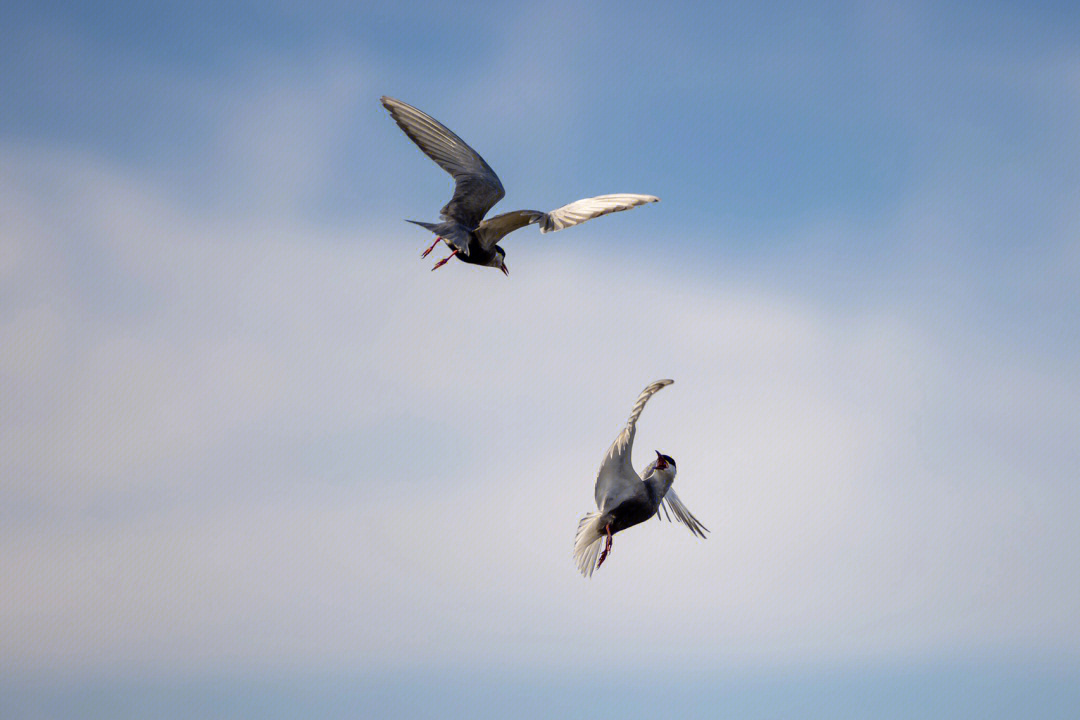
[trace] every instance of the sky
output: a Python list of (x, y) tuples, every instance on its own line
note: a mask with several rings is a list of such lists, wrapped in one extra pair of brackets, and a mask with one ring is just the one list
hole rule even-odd
[[(699, 4), (281, 3), (25, 3), (4, 8), (0, 37), (0, 712), (6, 717), (682, 717), (1071, 717), (1080, 697), (1080, 137), (1080, 9), (1073, 3)], [(656, 194), (663, 201), (551, 235), (526, 228), (503, 241), (511, 276), (455, 262), (433, 274), (419, 255), (431, 237), (403, 219), (435, 220), (452, 184), (397, 128), (377, 100), (387, 94), (424, 109), (477, 148), (508, 189), (496, 211), (555, 208), (578, 198), (617, 191)], [(571, 555), (577, 520), (593, 508), (594, 473), (644, 385), (668, 376), (677, 382), (652, 399), (637, 428), (637, 467), (657, 449), (677, 459), (679, 497), (712, 532), (703, 542), (678, 525), (652, 521), (617, 535), (612, 556), (589, 581), (577, 574)]]

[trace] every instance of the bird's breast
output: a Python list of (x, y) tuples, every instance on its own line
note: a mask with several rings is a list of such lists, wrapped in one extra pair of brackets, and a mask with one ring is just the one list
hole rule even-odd
[(493, 249), (485, 249), (477, 239), (475, 233), (471, 233), (468, 246), (468, 255), (464, 256), (459, 254), (458, 257), (463, 261), (470, 264), (485, 265), (490, 265), (496, 254)]
[(645, 501), (635, 499), (626, 501), (617, 506), (610, 511), (612, 518), (611, 524), (613, 533), (641, 523), (650, 518), (657, 510)]

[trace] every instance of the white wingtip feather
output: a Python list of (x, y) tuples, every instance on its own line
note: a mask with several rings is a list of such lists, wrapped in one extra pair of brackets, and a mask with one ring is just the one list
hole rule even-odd
[(579, 200), (545, 214), (540, 221), (541, 233), (553, 232), (582, 223), (590, 219), (614, 212), (624, 211), (643, 204), (659, 202), (658, 196), (624, 193), (598, 196)]

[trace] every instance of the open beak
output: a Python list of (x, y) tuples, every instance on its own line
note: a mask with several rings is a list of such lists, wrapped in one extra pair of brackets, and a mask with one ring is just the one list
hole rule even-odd
[(656, 453), (657, 457), (656, 469), (665, 469), (667, 466), (667, 462), (663, 458), (661, 453), (657, 449)]
[(500, 268), (504, 275), (508, 276), (508, 269), (504, 263)]

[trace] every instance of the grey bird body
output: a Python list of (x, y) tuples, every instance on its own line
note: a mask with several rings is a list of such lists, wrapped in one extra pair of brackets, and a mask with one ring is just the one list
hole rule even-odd
[[(695, 535), (704, 538), (707, 530), (683, 505), (671, 487), (676, 473), (675, 460), (658, 452), (656, 459), (646, 466), (640, 476), (632, 467), (631, 456), (637, 421), (650, 397), (674, 381), (660, 380), (650, 385), (639, 395), (626, 425), (608, 451), (598, 472), (594, 494), (598, 512), (588, 514), (580, 521), (575, 544), (575, 559), (581, 572), (588, 577), (602, 564), (611, 548), (611, 536), (659, 514), (662, 507), (670, 520), (672, 515)], [(602, 554), (599, 547), (606, 537), (606, 544)]]
[[(495, 267), (507, 272), (504, 259), (506, 253), (497, 243), (508, 234), (530, 224), (539, 224), (542, 233), (557, 231), (603, 215), (658, 201), (655, 196), (634, 194), (603, 195), (574, 202), (550, 212), (527, 210), (512, 211), (484, 220), (484, 216), (505, 194), (501, 181), (480, 155), (446, 127), (425, 113), (403, 102), (384, 96), (380, 100), (398, 125), (421, 150), (451, 175), (455, 183), (453, 198), (440, 211), (444, 223), (431, 223), (409, 220), (437, 235), (436, 243), (425, 252), (424, 256), (433, 249), (440, 239), (453, 249), (452, 255), (466, 263)], [(445, 260), (435, 266), (441, 267)]]
[(409, 222), (425, 228), (446, 241), (452, 246), (461, 250), (456, 256), (460, 260), (466, 263), (487, 266), (499, 267), (500, 249), (495, 243), (486, 244), (482, 240), (479, 230), (470, 230), (456, 222), (428, 223), (409, 219)]

